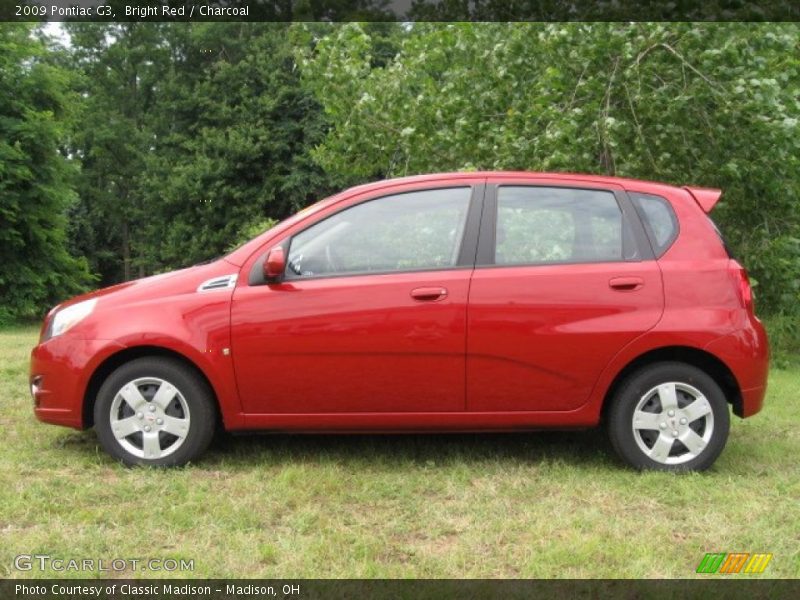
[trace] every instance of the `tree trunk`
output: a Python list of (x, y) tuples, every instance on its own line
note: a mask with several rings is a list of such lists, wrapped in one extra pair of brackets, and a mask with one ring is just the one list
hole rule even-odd
[(123, 263), (124, 281), (129, 281), (131, 278), (131, 266), (130, 251), (129, 230), (127, 221), (125, 219), (122, 224), (122, 249)]

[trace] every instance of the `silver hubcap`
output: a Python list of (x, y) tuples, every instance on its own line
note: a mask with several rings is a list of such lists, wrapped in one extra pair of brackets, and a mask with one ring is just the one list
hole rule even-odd
[(184, 442), (190, 427), (190, 414), (187, 402), (181, 392), (170, 383), (160, 378), (149, 377), (136, 379), (125, 384), (117, 393), (111, 405), (110, 414), (111, 431), (120, 445), (129, 453), (140, 458), (153, 459), (163, 458), (175, 452)]
[(648, 457), (657, 462), (670, 465), (685, 463), (699, 456), (706, 448), (712, 437), (714, 426), (713, 414), (710, 403), (701, 392), (692, 386), (681, 382), (668, 382), (659, 385), (646, 392), (640, 399), (633, 414), (632, 423), (634, 438), (638, 446)]

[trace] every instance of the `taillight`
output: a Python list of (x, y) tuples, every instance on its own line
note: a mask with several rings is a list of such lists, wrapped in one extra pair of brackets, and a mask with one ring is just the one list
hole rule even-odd
[(737, 282), (740, 300), (742, 302), (742, 306), (749, 311), (752, 311), (754, 307), (752, 290), (747, 272), (745, 268), (735, 261), (731, 261), (731, 267)]

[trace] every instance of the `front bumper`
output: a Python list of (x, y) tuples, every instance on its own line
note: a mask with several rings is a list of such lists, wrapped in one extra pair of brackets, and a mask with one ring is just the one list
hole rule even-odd
[(123, 347), (108, 340), (87, 340), (71, 338), (68, 333), (49, 340), (36, 346), (31, 352), (30, 375), (29, 380), (35, 415), (40, 421), (80, 429), (84, 428), (84, 397), (91, 376), (101, 361)]

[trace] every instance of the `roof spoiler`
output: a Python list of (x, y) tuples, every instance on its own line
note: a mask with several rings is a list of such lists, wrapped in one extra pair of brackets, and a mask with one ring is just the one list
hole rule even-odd
[(720, 189), (685, 186), (683, 188), (690, 194), (701, 208), (706, 214), (710, 213), (719, 200), (722, 194)]

